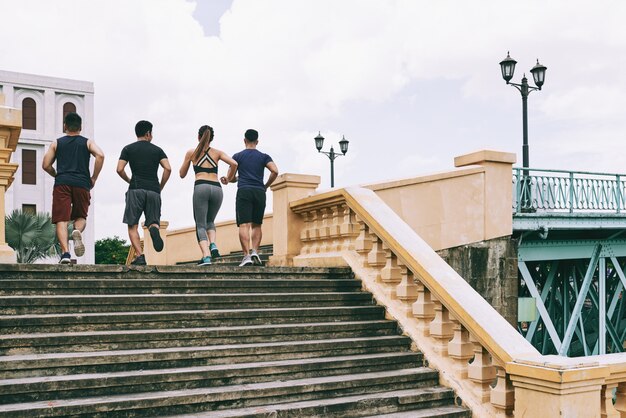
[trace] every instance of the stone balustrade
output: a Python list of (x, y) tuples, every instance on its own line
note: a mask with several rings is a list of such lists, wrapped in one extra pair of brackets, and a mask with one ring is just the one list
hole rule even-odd
[[(442, 383), (454, 389), (459, 399), (479, 417), (521, 416), (532, 417), (626, 417), (626, 355), (621, 354), (604, 356), (601, 360), (591, 357), (576, 359), (554, 356), (543, 356), (527, 341), (449, 266), (392, 210), (372, 191), (361, 188), (349, 188), (310, 196), (290, 203), (291, 210), (300, 216), (300, 253), (292, 258), (295, 266), (348, 265), (363, 284), (401, 325), (404, 332), (410, 336), (430, 366), (439, 369)], [(613, 403), (614, 391), (617, 401)]]
[(21, 110), (4, 106), (4, 96), (0, 94), (0, 263), (12, 263), (16, 262), (16, 256), (14, 250), (8, 246), (5, 240), (5, 193), (12, 183), (14, 178), (14, 174), (19, 165), (10, 162), (11, 155), (16, 149), (21, 130), (22, 122), (22, 114)]

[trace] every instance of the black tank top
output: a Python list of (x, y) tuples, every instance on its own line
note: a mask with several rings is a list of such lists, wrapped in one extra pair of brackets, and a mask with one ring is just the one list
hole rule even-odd
[(66, 136), (62, 137), (57, 140), (56, 158), (56, 167), (57, 175), (55, 178), (55, 185), (66, 185), (86, 188), (91, 189), (91, 184), (89, 167), (90, 153), (87, 147), (87, 138), (78, 135), (76, 136)]

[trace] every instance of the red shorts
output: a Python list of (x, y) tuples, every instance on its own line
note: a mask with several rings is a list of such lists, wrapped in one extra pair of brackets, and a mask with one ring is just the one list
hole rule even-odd
[(71, 186), (67, 185), (56, 185), (53, 189), (52, 212), (52, 223), (65, 222), (87, 217), (88, 211), (90, 204), (90, 191), (82, 187)]

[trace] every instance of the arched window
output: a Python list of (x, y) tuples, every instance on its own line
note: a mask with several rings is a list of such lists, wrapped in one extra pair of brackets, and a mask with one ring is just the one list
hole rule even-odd
[(22, 129), (37, 130), (36, 103), (34, 99), (30, 98), (25, 98), (22, 102)]
[(75, 104), (70, 102), (66, 102), (63, 106), (63, 118), (61, 122), (61, 126), (63, 126), (63, 123), (67, 114), (71, 112), (76, 112), (76, 108)]

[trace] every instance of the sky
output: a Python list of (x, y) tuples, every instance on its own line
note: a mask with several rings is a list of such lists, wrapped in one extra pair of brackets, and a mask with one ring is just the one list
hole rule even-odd
[[(539, 61), (548, 68), (543, 91), (532, 92), (528, 100), (530, 167), (541, 168), (626, 173), (623, 162), (626, 149), (626, 1), (530, 0), (525, 2), (421, 0), (0, 0), (0, 69), (94, 82), (95, 92), (95, 139), (107, 156), (95, 191), (96, 238), (127, 235), (122, 220), (126, 184), (114, 172), (121, 148), (134, 140), (134, 124), (143, 118), (154, 123), (154, 143), (165, 149), (173, 168), (173, 176), (163, 192), (162, 219), (169, 221), (171, 229), (193, 226), (192, 205), (193, 176), (181, 180), (177, 174), (185, 152), (196, 145), (198, 127), (207, 123), (216, 129), (213, 146), (231, 155), (243, 148), (243, 134), (248, 127), (259, 130), (259, 149), (271, 155), (281, 172), (321, 175), (320, 191), (330, 188), (330, 160), (316, 151), (313, 138), (320, 132), (326, 138), (325, 151), (344, 137), (350, 141), (348, 153), (335, 161), (335, 186), (342, 187), (416, 176), (453, 168), (453, 157), (483, 149), (516, 153), (521, 166), (522, 124), (521, 95), (501, 78), (499, 63), (508, 53), (518, 62), (513, 82), (518, 82)], [(224, 187), (225, 200), (216, 220), (234, 219), (234, 185)]]

